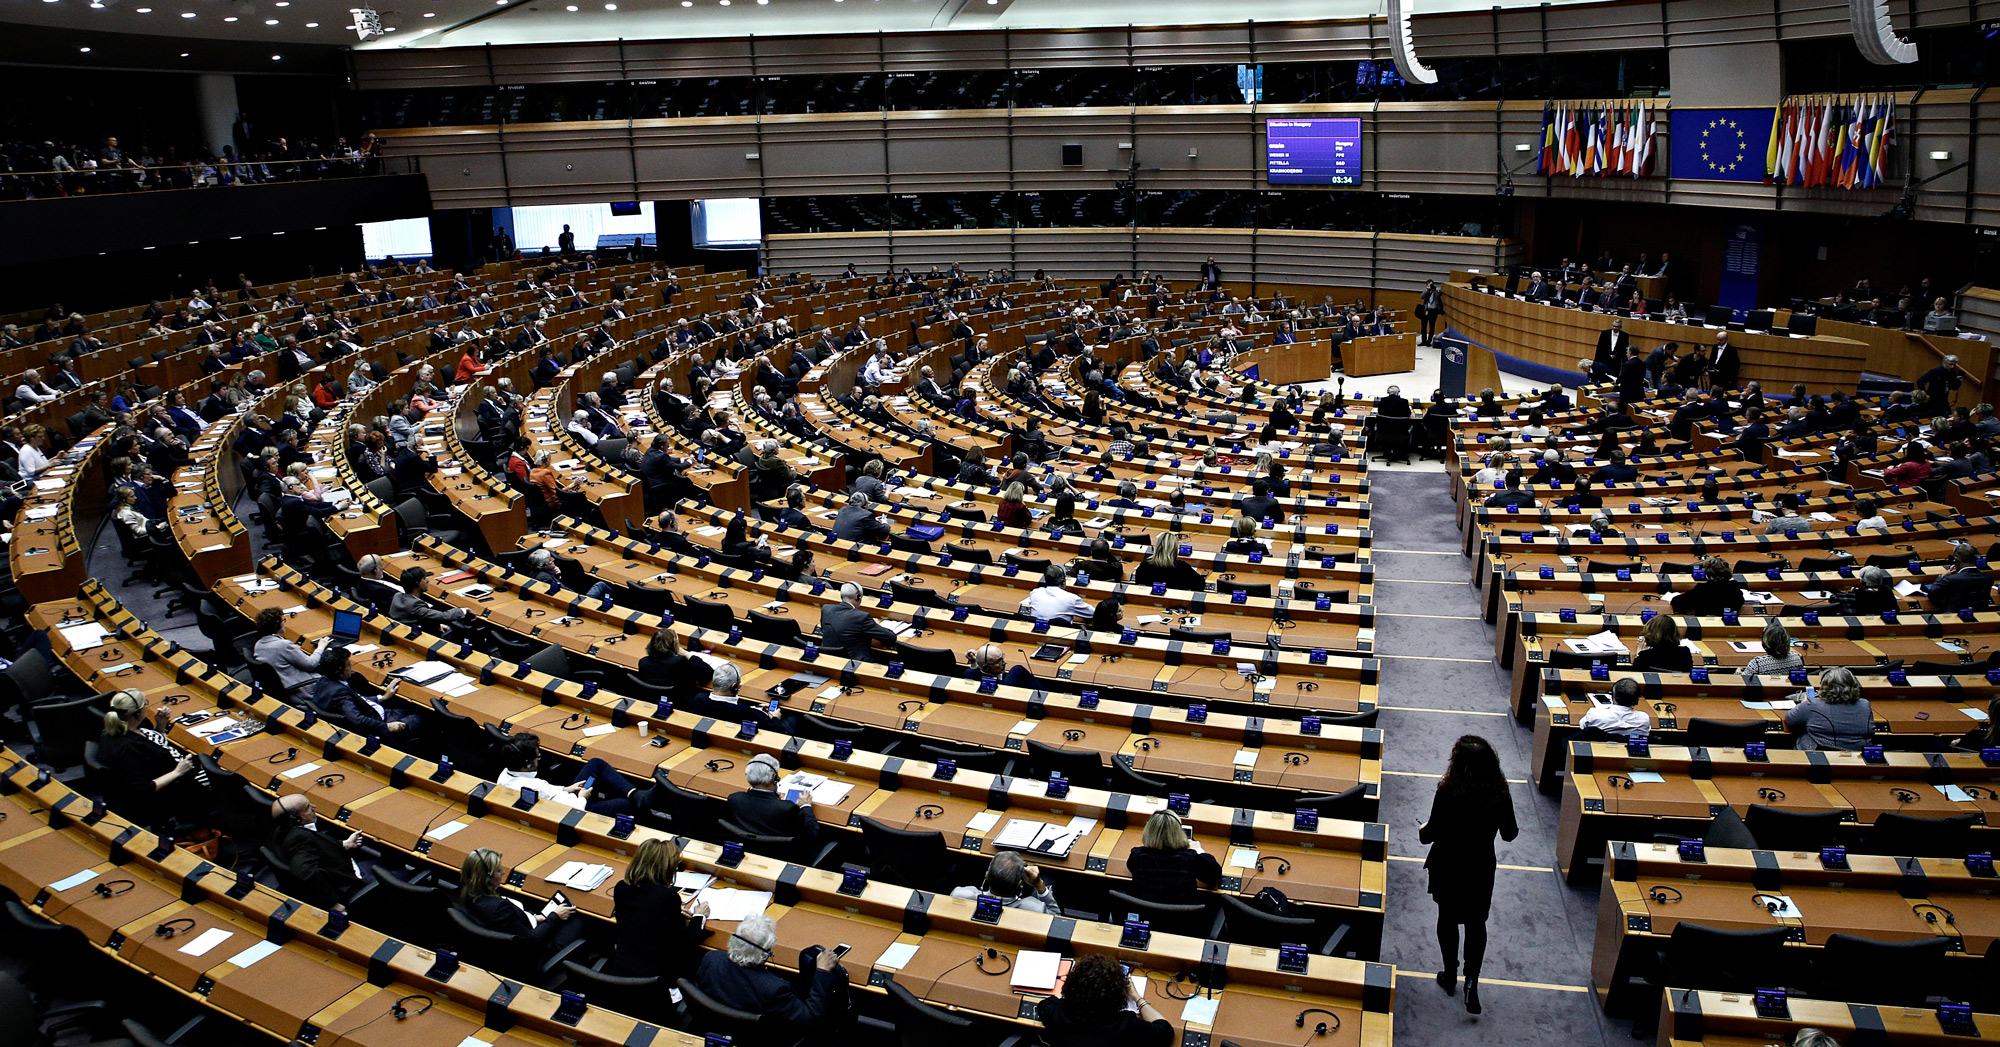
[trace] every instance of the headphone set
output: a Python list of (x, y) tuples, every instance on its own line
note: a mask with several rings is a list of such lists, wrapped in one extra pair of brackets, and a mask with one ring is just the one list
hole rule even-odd
[(1941, 913), (1944, 925), (1955, 927), (1955, 914), (1947, 908), (1933, 903), (1920, 903), (1912, 906), (1913, 912), (1922, 916), (1926, 923), (1933, 926), (1937, 926)]
[(1301, 752), (1286, 752), (1283, 757), (1283, 762), (1294, 767), (1301, 766), (1309, 762), (1309, 756)]
[(1664, 904), (1681, 901), (1684, 897), (1682, 891), (1677, 888), (1665, 885), (1656, 885), (1649, 890), (1648, 895), (1649, 899), (1656, 904)]
[(1304, 1028), (1307, 1016), (1315, 1014), (1324, 1014), (1332, 1021), (1323, 1021), (1316, 1023), (1313, 1029), (1313, 1036), (1322, 1036), (1339, 1031), (1341, 1025), (1338, 1015), (1328, 1010), (1321, 1008), (1312, 1008), (1300, 1011), (1295, 1020), (1295, 1027)]
[(268, 764), (278, 765), (291, 762), (297, 758), (299, 750), (296, 746), (287, 748), (284, 752), (276, 753), (265, 759)]
[(1757, 793), (1758, 799), (1774, 802), (1778, 802), (1784, 799), (1786, 794), (1780, 789), (1769, 787), (1760, 787)]
[[(984, 949), (983, 953), (974, 957), (974, 965), (984, 974), (991, 976), (997, 976), (1009, 973), (1012, 967), (1011, 957), (990, 946)], [(997, 969), (992, 969), (987, 966), (988, 960), (994, 960), (1005, 964)]]
[(1071, 728), (1063, 731), (1062, 736), (1065, 741), (1074, 742), (1082, 740), (1086, 736), (1086, 732), (1080, 729)]
[(135, 885), (134, 881), (130, 879), (113, 879), (94, 885), (91, 892), (98, 896), (108, 898), (125, 893), (133, 889)]
[(742, 942), (763, 953), (767, 960), (771, 958), (774, 954), (773, 950), (741, 936), (740, 934), (732, 933), (730, 936), (731, 939)]
[(1634, 788), (1634, 783), (1630, 777), (1621, 775), (1609, 775), (1605, 780), (1606, 785), (1616, 788), (1620, 788), (1628, 790)]
[(1319, 688), (1319, 684), (1315, 681), (1299, 681), (1295, 683), (1295, 689), (1300, 692), (1316, 692)]
[(411, 994), (399, 998), (393, 1006), (390, 1012), (396, 1021), (402, 1021), (412, 1016), (406, 1006), (411, 1000), (422, 1000), (422, 1006), (414, 1013), (421, 1016), (434, 1006), (434, 1001), (430, 996), (419, 994)]
[(583, 729), (591, 723), (591, 718), (588, 714), (576, 713), (568, 716), (559, 724), (559, 729), (565, 731), (574, 731)]
[(344, 773), (332, 772), (318, 776), (314, 780), (314, 784), (319, 787), (326, 788), (339, 784), (344, 781)]
[(1283, 857), (1274, 855), (1260, 856), (1255, 863), (1255, 867), (1259, 873), (1264, 872), (1264, 863), (1268, 861), (1276, 861), (1279, 865), (1276, 875), (1282, 876), (1287, 874), (1291, 867), (1291, 863)]
[(705, 768), (711, 772), (719, 772), (725, 770), (732, 769), (735, 765), (733, 760), (719, 758), (706, 761)]
[[(1163, 984), (1162, 993), (1170, 999), (1179, 1000), (1191, 1000), (1202, 996), (1205, 992), (1209, 997), (1214, 997), (1214, 990), (1202, 986), (1198, 976), (1192, 972), (1181, 972), (1173, 975), (1171, 979)], [(1177, 986), (1187, 984), (1192, 987), (1186, 992), (1177, 991)]]
[(1917, 803), (1920, 799), (1920, 795), (1911, 790), (1899, 787), (1891, 790), (1891, 795), (1901, 803), (1906, 804)]
[(1138, 749), (1143, 752), (1149, 752), (1162, 743), (1159, 738), (1151, 736), (1145, 736), (1136, 740), (1135, 744)]
[(924, 700), (917, 699), (899, 702), (897, 707), (900, 712), (906, 714), (910, 712), (913, 707), (920, 710), (927, 704)]
[(1787, 904), (1784, 899), (1774, 895), (1762, 892), (1751, 895), (1751, 901), (1771, 914), (1776, 915), (1784, 909)]
[(163, 922), (156, 927), (153, 933), (155, 937), (171, 939), (183, 931), (191, 931), (197, 926), (196, 921), (192, 918), (179, 918)]
[(925, 804), (918, 807), (914, 813), (915, 817), (928, 820), (940, 817), (945, 814), (945, 810), (942, 806), (933, 804)]

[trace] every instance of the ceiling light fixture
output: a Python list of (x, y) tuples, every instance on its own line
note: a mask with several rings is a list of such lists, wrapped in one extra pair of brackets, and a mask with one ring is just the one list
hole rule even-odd
[(233, 23), (239, 20), (237, 16), (226, 16), (222, 19), (226, 23)]
[(268, 26), (275, 26), (280, 24), (278, 19), (266, 19), (264, 23)]
[(309, 22), (305, 23), (305, 28), (319, 28), (320, 23), (316, 22)]
[(135, 9), (137, 13), (145, 14), (147, 13), (151, 13), (153, 9), (149, 7), (139, 7)]
[(79, 47), (79, 53), (90, 53), (92, 49), (87, 46)]
[(186, 19), (192, 19), (196, 17), (195, 12), (183, 12), (180, 16)]
[(276, 61), (282, 60), (282, 56), (275, 54), (271, 56), (271, 60)]

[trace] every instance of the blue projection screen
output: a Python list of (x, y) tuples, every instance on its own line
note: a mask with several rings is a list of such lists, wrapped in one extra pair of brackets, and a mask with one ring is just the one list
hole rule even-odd
[(1284, 119), (1267, 119), (1267, 182), (1273, 185), (1356, 186), (1360, 182), (1363, 154), (1360, 118)]

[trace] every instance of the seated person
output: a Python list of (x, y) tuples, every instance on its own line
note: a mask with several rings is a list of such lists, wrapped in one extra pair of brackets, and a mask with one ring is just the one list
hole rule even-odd
[(1035, 687), (1037, 682), (1031, 672), (1024, 666), (1009, 667), (1006, 663), (1005, 652), (999, 645), (990, 643), (972, 649), (966, 655), (967, 668), (962, 673), (963, 678), (969, 679), (996, 678), (1005, 686)]
[(1206, 579), (1198, 570), (1180, 560), (1178, 552), (1179, 535), (1163, 530), (1156, 533), (1149, 554), (1133, 573), (1133, 585), (1150, 586), (1163, 583), (1169, 589), (1200, 591), (1204, 588)]
[[(1612, 703), (1607, 705), (1595, 705), (1576, 723), (1579, 730), (1595, 730), (1625, 738), (1645, 738), (1651, 731), (1651, 720), (1649, 714), (1639, 706), (1641, 690), (1638, 680), (1628, 676), (1617, 679), (1612, 691)], [(1654, 621), (1664, 620), (1667, 616), (1656, 616)]]
[(1072, 624), (1087, 619), (1091, 613), (1090, 604), (1066, 589), (1067, 575), (1063, 566), (1051, 564), (1044, 571), (1041, 585), (1030, 593), (1023, 603), (1030, 618), (1058, 624)]
[(891, 525), (872, 510), (873, 501), (866, 494), (856, 494), (849, 497), (848, 503), (837, 512), (833, 527), (834, 537), (841, 540), (863, 542), (878, 542), (887, 538), (892, 530)]
[(1269, 554), (1270, 550), (1267, 543), (1256, 536), (1257, 523), (1246, 515), (1238, 518), (1231, 524), (1231, 538), (1224, 546), (1224, 553), (1240, 555), (1255, 553)]
[[(792, 1044), (811, 1036), (815, 1043), (837, 1043), (850, 1006), (847, 973), (829, 949), (813, 947), (818, 950), (809, 968), (796, 976), (767, 968), (767, 963), (773, 958), (778, 936), (771, 918), (760, 913), (744, 919), (729, 937), (726, 949), (710, 950), (698, 962), (693, 980), (700, 991), (724, 1006), (761, 1016), (760, 1033), (770, 1037), (757, 1043)], [(800, 967), (807, 967), (802, 954)]]
[(1719, 557), (1709, 557), (1696, 565), (1704, 571), (1704, 580), (1695, 583), (1688, 592), (1678, 594), (1673, 598), (1672, 609), (1677, 614), (1687, 616), (1718, 616), (1723, 610), (1739, 610), (1744, 600), (1742, 585), (1734, 578), (1729, 563)]
[(432, 606), (424, 597), (430, 572), (420, 566), (411, 566), (402, 572), (398, 580), (403, 591), (394, 595), (390, 602), (389, 615), (395, 621), (425, 629), (463, 622), (473, 615), (465, 608), (440, 608)]
[(1821, 672), (1816, 690), (1793, 694), (1792, 698), (1800, 703), (1784, 714), (1786, 728), (1797, 735), (1795, 749), (1813, 751), (1857, 751), (1872, 739), (1873, 721), (1871, 704), (1862, 696), (1860, 683), (1851, 670), (1833, 666)]
[(808, 847), (818, 839), (819, 827), (809, 792), (802, 792), (796, 804), (778, 795), (776, 784), (782, 774), (776, 757), (768, 753), (758, 753), (744, 768), (748, 789), (734, 793), (726, 800), (726, 818), (742, 830), (757, 835), (791, 839)]
[(1134, 995), (1130, 979), (1116, 959), (1101, 953), (1078, 957), (1065, 980), (1060, 997), (1046, 999), (1037, 1005), (1036, 1016), (1042, 1026), (1042, 1040), (1050, 1047), (1170, 1047), (1179, 1042), (1172, 1024), (1150, 1003)]
[(895, 632), (879, 624), (861, 607), (862, 591), (859, 585), (849, 581), (839, 587), (839, 601), (822, 608), (819, 629), (819, 646), (828, 653), (854, 660), (867, 660), (873, 657), (873, 642), (892, 645), (898, 636)]
[(672, 840), (655, 837), (640, 843), (624, 873), (613, 888), (616, 928), (615, 954), (609, 973), (624, 977), (660, 977), (665, 984), (693, 974), (701, 953), (699, 943), (710, 934), (704, 923), (710, 909), (707, 902), (686, 903), (673, 883), (683, 866), (680, 846)]
[(609, 816), (632, 814), (651, 790), (636, 787), (617, 770), (600, 758), (593, 758), (582, 766), (571, 785), (557, 785), (539, 776), (541, 740), (535, 733), (523, 731), (511, 735), (498, 748), (497, 753), (502, 769), (495, 779), (496, 783), (516, 790), (531, 789), (541, 798), (569, 807)]
[(477, 848), (469, 853), (462, 864), (460, 889), (453, 906), (480, 928), (526, 939), (538, 948), (540, 955), (533, 960), (536, 964), (581, 938), (585, 930), (585, 921), (574, 919), (577, 912), (574, 906), (559, 906), (547, 914), (531, 913), (519, 902), (499, 892), (506, 874), (506, 864), (500, 853), (488, 848)]
[(1219, 883), (1222, 871), (1216, 856), (1207, 854), (1189, 836), (1179, 817), (1163, 809), (1153, 814), (1142, 830), (1142, 843), (1130, 851), (1127, 860), (1132, 895), (1160, 904), (1193, 904), (1203, 901), (1202, 888), (1214, 889)]
[(1532, 495), (1521, 487), (1521, 473), (1517, 470), (1509, 470), (1505, 475), (1503, 482), (1503, 489), (1485, 499), (1483, 504), (1487, 507), (1497, 508), (1520, 507), (1535, 507), (1538, 503)]
[(777, 730), (789, 734), (791, 730), (791, 718), (773, 714), (766, 703), (745, 699), (740, 695), (741, 671), (732, 663), (724, 662), (714, 666), (709, 688), (705, 693), (696, 693), (682, 700), (679, 708), (697, 715), (712, 717), (724, 723), (739, 724), (746, 721), (755, 722), (761, 730)]
[(273, 825), (269, 848), (284, 861), (299, 889), (299, 899), (331, 911), (346, 912), (345, 905), (370, 881), (355, 853), (366, 842), (363, 833), (349, 830), (343, 839), (338, 836), (339, 827), (321, 821), (311, 800), (306, 795), (297, 793), (279, 797), (271, 806)]
[(654, 634), (637, 668), (637, 674), (641, 681), (662, 688), (668, 698), (678, 700), (692, 695), (709, 684), (714, 669), (707, 660), (684, 652), (672, 628), (662, 628)]
[(1978, 565), (1978, 552), (1969, 544), (1960, 541), (1952, 551), (1950, 572), (1941, 577), (1929, 587), (1928, 598), (1932, 607), (1942, 612), (1956, 612), (1963, 609), (1985, 610), (1992, 605), (1992, 580)]
[(1062, 915), (1051, 886), (1044, 880), (1038, 867), (1028, 863), (1020, 851), (1002, 850), (993, 858), (980, 885), (959, 887), (952, 891), (952, 897), (969, 900), (985, 895), (1000, 899), (1004, 906), (1030, 912)]
[(1656, 614), (1644, 627), (1645, 647), (1633, 656), (1632, 669), (1636, 672), (1671, 673), (1689, 673), (1693, 666), (1693, 652), (1681, 642), (1679, 627), (1675, 618), (1667, 614)]
[(379, 696), (364, 694), (352, 686), (358, 674), (351, 670), (349, 649), (343, 647), (331, 647), (322, 652), (319, 659), (320, 679), (310, 688), (309, 697), (312, 705), (356, 732), (373, 738), (386, 738), (392, 735), (408, 736), (420, 731), (425, 721), (421, 713), (393, 706), (401, 681), (401, 677), (390, 677)]
[(1752, 676), (1769, 675), (1785, 675), (1805, 667), (1803, 658), (1794, 650), (1792, 640), (1784, 626), (1776, 620), (1772, 620), (1765, 627), (1759, 640), (1765, 652), (1750, 659), (1740, 671), (1740, 675)]

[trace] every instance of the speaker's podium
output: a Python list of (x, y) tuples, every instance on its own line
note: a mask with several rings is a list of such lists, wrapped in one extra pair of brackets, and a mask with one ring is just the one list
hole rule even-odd
[(1367, 376), (1407, 372), (1414, 369), (1417, 336), (1413, 331), (1385, 335), (1361, 337), (1347, 341), (1340, 346), (1343, 369), (1348, 376)]

